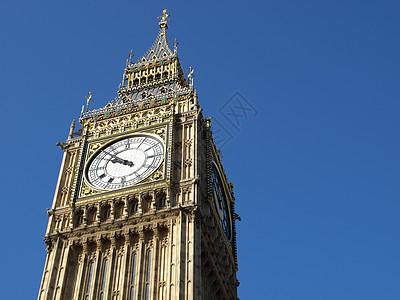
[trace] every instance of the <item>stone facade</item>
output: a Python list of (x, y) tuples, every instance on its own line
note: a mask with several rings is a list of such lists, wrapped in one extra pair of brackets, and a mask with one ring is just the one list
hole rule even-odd
[[(121, 300), (134, 299), (237, 299), (237, 278), (236, 241), (233, 185), (229, 183), (223, 170), (220, 156), (213, 141), (209, 117), (204, 120), (193, 85), (192, 69), (187, 82), (180, 65), (175, 45), (174, 53), (169, 49), (166, 36), (168, 16), (164, 10), (160, 23), (160, 32), (155, 43), (146, 55), (136, 63), (132, 64), (130, 55), (116, 100), (97, 110), (82, 109), (80, 121), (82, 129), (74, 133), (75, 122), (72, 123), (67, 141), (59, 144), (64, 153), (52, 208), (48, 211), (49, 221), (45, 239), (47, 246), (47, 256), (38, 299), (84, 299)], [(112, 142), (128, 137), (134, 137), (140, 134), (156, 136), (165, 147), (162, 163), (155, 171), (135, 184), (117, 189), (101, 189), (93, 185), (88, 178), (88, 166), (96, 155)], [(119, 157), (117, 163), (128, 164)], [(219, 177), (212, 182), (213, 175)]]

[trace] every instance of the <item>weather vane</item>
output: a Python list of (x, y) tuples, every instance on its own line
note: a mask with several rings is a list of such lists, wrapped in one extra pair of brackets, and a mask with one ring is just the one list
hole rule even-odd
[(194, 77), (194, 69), (191, 67), (190, 67), (188, 72), (188, 76), (189, 84), (191, 88), (193, 87)]

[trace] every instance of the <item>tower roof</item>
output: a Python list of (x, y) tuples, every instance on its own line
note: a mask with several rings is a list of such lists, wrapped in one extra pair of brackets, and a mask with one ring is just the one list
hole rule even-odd
[(142, 58), (137, 62), (148, 62), (156, 60), (165, 59), (172, 57), (175, 53), (171, 51), (168, 44), (167, 39), (166, 29), (168, 29), (168, 23), (170, 20), (168, 19), (169, 15), (168, 15), (166, 10), (164, 10), (161, 17), (161, 21), (159, 22), (160, 30), (155, 42), (154, 42), (152, 46)]
[(96, 117), (101, 115), (110, 116), (110, 113), (121, 111), (125, 109), (129, 110), (142, 104), (147, 104), (151, 102), (160, 102), (165, 103), (170, 99), (178, 100), (180, 96), (191, 94), (193, 85), (189, 85), (186, 79), (177, 55), (177, 44), (175, 40), (174, 45), (174, 52), (169, 48), (166, 31), (168, 28), (169, 16), (165, 8), (159, 18), (158, 16), (160, 29), (157, 38), (146, 54), (139, 59), (136, 63), (132, 63), (132, 59), (133, 55), (132, 50), (126, 63), (126, 67), (124, 70), (123, 79), (118, 91), (118, 97), (108, 103), (105, 107), (90, 111), (82, 109), (81, 115), (81, 119)]

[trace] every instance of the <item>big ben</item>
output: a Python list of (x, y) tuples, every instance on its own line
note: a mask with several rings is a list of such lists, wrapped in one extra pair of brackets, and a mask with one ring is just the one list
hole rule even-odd
[(178, 58), (176, 41), (172, 51), (167, 41), (169, 16), (165, 9), (159, 19), (159, 33), (153, 45), (139, 60), (134, 61), (132, 51), (128, 57), (116, 98), (101, 108), (89, 110), (92, 94), (87, 95), (87, 105), (83, 107), (79, 120), (82, 129), (75, 131), (75, 120), (71, 125), (67, 140), (59, 145), (64, 153), (52, 206), (48, 211), (49, 221), (44, 240), (47, 245), (47, 256), (39, 292), (38, 299), (88, 300), (199, 299), (237, 299), (237, 265), (235, 219), (236, 219), (233, 185), (228, 180), (223, 167), (220, 154), (213, 140), (211, 119), (203, 116), (193, 84), (193, 69), (186, 77)]

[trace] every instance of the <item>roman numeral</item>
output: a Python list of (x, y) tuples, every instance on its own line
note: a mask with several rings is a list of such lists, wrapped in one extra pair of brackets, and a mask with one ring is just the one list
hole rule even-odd
[(140, 179), (143, 177), (140, 175), (136, 172), (134, 172), (133, 175), (139, 179)]

